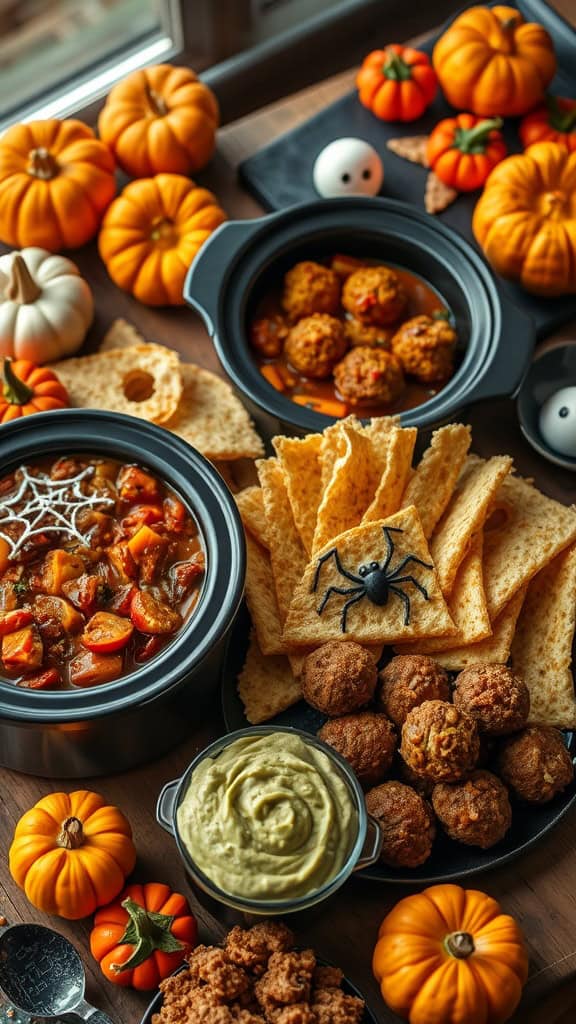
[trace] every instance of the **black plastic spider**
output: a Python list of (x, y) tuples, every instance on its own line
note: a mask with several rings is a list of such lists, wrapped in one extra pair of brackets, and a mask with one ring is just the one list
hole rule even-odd
[(349, 597), (342, 607), (341, 620), (341, 632), (346, 632), (347, 615), (350, 607), (366, 597), (376, 606), (386, 606), (391, 592), (404, 602), (404, 626), (410, 623), (410, 598), (398, 585), (404, 583), (412, 583), (427, 601), (429, 598), (428, 591), (411, 575), (400, 575), (409, 563), (414, 563), (431, 570), (433, 566), (412, 555), (407, 555), (394, 570), (388, 571), (394, 550), (394, 543), (390, 533), (396, 532), (403, 533), (401, 528), (382, 527), (387, 543), (387, 552), (382, 566), (376, 561), (360, 565), (357, 576), (342, 566), (337, 548), (333, 548), (319, 558), (311, 592), (316, 592), (322, 565), (333, 556), (338, 572), (347, 579), (353, 582), (355, 586), (346, 588), (331, 586), (327, 589), (317, 611), (320, 616), (333, 593)]

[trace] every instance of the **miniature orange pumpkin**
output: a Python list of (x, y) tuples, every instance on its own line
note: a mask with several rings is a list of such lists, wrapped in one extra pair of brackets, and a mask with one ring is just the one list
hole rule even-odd
[(47, 367), (40, 367), (28, 360), (11, 360), (5, 357), (3, 365), (3, 385), (0, 390), (0, 423), (4, 423), (33, 413), (65, 408), (69, 405), (69, 397), (65, 387), (54, 372)]
[(210, 235), (226, 218), (214, 195), (181, 175), (161, 174), (154, 177), (131, 182), (111, 205), (104, 219), (99, 238), (99, 251), (111, 277), (117, 285), (148, 305), (182, 305), (184, 301), (182, 293), (186, 272), (202, 245)]
[(555, 73), (556, 61), (553, 44), (548, 32), (539, 24), (525, 22), (518, 10), (507, 6), (473, 6), (460, 14), (436, 43), (433, 52), (433, 64), (445, 95), (450, 104), (459, 110), (467, 110), (484, 117), (505, 116), (516, 116), (524, 114), (543, 99), (545, 90)]
[(62, 120), (54, 119), (15, 125), (0, 138), (0, 240), (14, 247), (37, 246), (53, 252), (80, 247), (96, 234), (104, 211), (115, 194), (114, 160), (109, 150), (88, 126), (76, 120)]
[(360, 102), (383, 121), (411, 121), (420, 117), (434, 99), (437, 91), (437, 77), (427, 54), (413, 48), (391, 43), (385, 50), (375, 50), (366, 56), (356, 79)]
[(390, 1008), (412, 1024), (502, 1024), (509, 1019), (518, 1005), (528, 972), (528, 959), (521, 930), (512, 917), (503, 913), (495, 900), (481, 892), (448, 884), (431, 887), (401, 900), (382, 922), (373, 958), (373, 969), (384, 999)]
[(482, 119), (470, 114), (462, 113), (453, 118), (444, 119), (435, 126), (428, 139), (426, 154), (429, 167), (444, 184), (459, 191), (470, 191), (481, 188), (493, 167), (506, 156), (506, 147), (500, 131), (503, 122), (500, 118), (490, 119)]
[(472, 226), (474, 234), (491, 266), (505, 277), (516, 279), (529, 292), (546, 296), (576, 293), (576, 152), (571, 153), (557, 142), (541, 142), (530, 147), (523, 153), (506, 158), (492, 171), (474, 211)]
[(72, 793), (53, 793), (43, 798), (19, 819), (9, 854), (10, 873), (36, 909), (72, 920), (83, 918), (91, 914), (99, 907), (112, 901), (123, 888), (126, 876), (132, 871), (136, 858), (130, 825), (125, 817), (116, 807), (107, 805), (102, 796), (93, 792), (80, 790)]
[(187, 174), (205, 166), (213, 153), (219, 118), (218, 104), (212, 91), (200, 81), (191, 69), (162, 64), (134, 72), (112, 89), (97, 121), (101, 138), (112, 150), (120, 166), (133, 177), (146, 177), (162, 172)]
[(561, 144), (571, 151), (576, 151), (576, 100), (561, 97), (549, 96), (545, 103), (541, 104), (522, 119), (518, 130), (522, 144), (525, 149), (531, 145), (541, 141), (553, 141)]

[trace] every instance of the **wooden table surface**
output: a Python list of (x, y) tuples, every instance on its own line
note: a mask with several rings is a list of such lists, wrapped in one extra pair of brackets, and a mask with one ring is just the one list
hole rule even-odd
[[(193, 901), (173, 842), (155, 822), (156, 796), (164, 782), (180, 775), (195, 753), (224, 730), (215, 696), (212, 709), (203, 720), (191, 724), (189, 740), (169, 756), (124, 775), (75, 783), (39, 779), (0, 770), (0, 911), (11, 921), (34, 920), (55, 926), (71, 938), (82, 955), (88, 973), (87, 998), (110, 1015), (115, 1024), (138, 1024), (148, 998), (113, 986), (103, 980), (88, 951), (90, 920), (72, 924), (47, 918), (34, 910), (9, 876), (6, 856), (16, 822), (24, 810), (45, 794), (58, 789), (95, 788), (125, 811), (132, 824), (138, 852), (135, 880), (161, 880), (188, 894), (198, 915), (203, 941), (219, 940), (223, 926)], [(575, 814), (571, 814), (549, 837), (517, 863), (478, 878), (474, 883), (501, 901), (506, 909), (517, 917), (530, 937), (531, 970), (522, 1006), (513, 1019), (518, 1024), (567, 1024), (576, 1018), (576, 881)], [(340, 964), (363, 991), (383, 1024), (397, 1020), (382, 1004), (369, 967), (379, 921), (405, 890), (354, 880), (342, 890), (338, 903), (297, 937), (302, 944), (311, 944), (326, 958)], [(218, 155), (201, 179), (219, 195), (231, 218), (259, 215), (258, 205), (241, 191), (235, 180), (235, 166), (240, 160), (349, 89), (354, 75), (349, 71), (220, 131)], [(186, 358), (218, 371), (218, 363), (210, 341), (196, 316), (186, 309), (148, 310), (112, 286), (93, 245), (73, 255), (93, 287), (99, 312), (89, 340), (95, 344), (111, 321), (121, 315), (132, 321), (148, 339), (172, 345)], [(544, 491), (568, 503), (575, 500), (575, 477), (539, 458), (520, 436), (513, 403), (505, 401), (471, 410), (475, 449), (481, 454), (512, 453), (519, 472), (532, 476)], [(562, 337), (576, 337), (576, 323), (563, 330)]]

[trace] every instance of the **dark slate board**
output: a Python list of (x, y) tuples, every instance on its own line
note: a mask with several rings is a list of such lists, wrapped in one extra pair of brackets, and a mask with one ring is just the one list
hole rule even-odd
[[(361, 137), (374, 146), (385, 162), (385, 179), (381, 195), (406, 201), (423, 209), (424, 188), (427, 171), (396, 156), (385, 147), (388, 138), (428, 133), (441, 118), (452, 115), (453, 110), (440, 95), (420, 120), (406, 124), (381, 122), (359, 103), (353, 91), (242, 163), (239, 169), (240, 180), (267, 210), (276, 210), (319, 198), (312, 183), (312, 168), (317, 155), (333, 139), (344, 136)], [(527, 19), (544, 23), (554, 38), (559, 67), (551, 88), (552, 93), (576, 98), (576, 31), (541, 0), (517, 0), (515, 5)], [(576, 296), (548, 299), (530, 296), (514, 284), (499, 278), (502, 288), (519, 307), (533, 318), (539, 336), (544, 337), (576, 315)], [(439, 216), (442, 222), (457, 230), (476, 246), (471, 229), (471, 219), (478, 193), (462, 196)], [(521, 150), (517, 132), (517, 119), (507, 119), (504, 132), (509, 152)], [(424, 41), (420, 48), (430, 53), (442, 29)], [(374, 46), (387, 34), (374, 32)]]

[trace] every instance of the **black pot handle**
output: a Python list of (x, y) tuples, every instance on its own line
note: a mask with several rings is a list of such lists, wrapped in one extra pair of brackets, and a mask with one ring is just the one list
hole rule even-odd
[(177, 794), (181, 779), (176, 779), (164, 785), (159, 795), (156, 808), (156, 818), (158, 823), (165, 831), (174, 836), (174, 819)]
[(263, 218), (241, 221), (230, 221), (223, 224), (211, 235), (189, 268), (184, 283), (183, 296), (186, 302), (200, 314), (211, 337), (214, 336), (219, 294), (226, 269), (232, 257), (236, 255), (260, 227)]
[(466, 397), (466, 403), (506, 397), (516, 397), (530, 364), (536, 340), (535, 328), (531, 318), (520, 310), (511, 302), (501, 296), (502, 320), (502, 331), (493, 359), (489, 365), (486, 372)]

